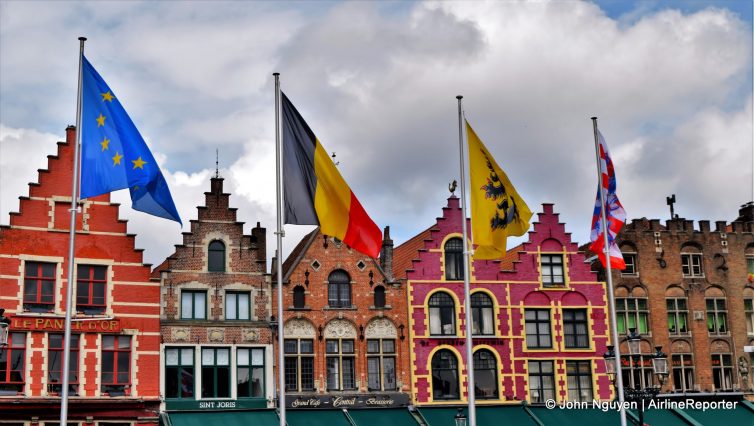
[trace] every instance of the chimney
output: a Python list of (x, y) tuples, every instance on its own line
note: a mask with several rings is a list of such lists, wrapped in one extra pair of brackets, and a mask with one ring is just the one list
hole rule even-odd
[(212, 177), (211, 180), (211, 193), (214, 195), (219, 195), (223, 193), (223, 178), (217, 177)]
[(394, 245), (393, 241), (390, 237), (390, 229), (388, 225), (384, 229), (383, 241), (380, 253), (380, 265), (389, 281), (393, 281), (393, 251)]
[(76, 127), (73, 125), (68, 125), (65, 130), (66, 130), (66, 143), (73, 144), (75, 143), (76, 139)]
[(754, 202), (749, 202), (741, 206), (739, 210), (739, 217), (734, 222), (754, 222)]

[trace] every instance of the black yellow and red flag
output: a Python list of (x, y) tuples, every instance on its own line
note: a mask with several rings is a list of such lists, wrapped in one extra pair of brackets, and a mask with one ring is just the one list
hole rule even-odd
[(378, 257), (382, 243), (382, 235), (379, 228), (368, 215), (313, 132), (287, 97), (282, 93), (283, 156), (284, 194), (285, 201), (284, 220), (286, 224), (319, 225), (322, 233), (337, 238), (356, 250), (372, 257)]
[(528, 231), (532, 213), (527, 205), (517, 192), (508, 178), (471, 127), (466, 121), (467, 136), (469, 153), (470, 191), (473, 242), (477, 246), (474, 252), (474, 259), (501, 259), (506, 252), (506, 241), (508, 236), (520, 236)]

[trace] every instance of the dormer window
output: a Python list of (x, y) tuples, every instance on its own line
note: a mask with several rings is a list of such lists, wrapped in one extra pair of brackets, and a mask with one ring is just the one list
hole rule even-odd
[(463, 246), (463, 242), (461, 238), (451, 238), (445, 243), (444, 250), (446, 280), (464, 280)]
[(208, 250), (208, 272), (225, 272), (225, 250), (226, 252), (225, 244), (221, 241), (215, 240), (209, 243)]

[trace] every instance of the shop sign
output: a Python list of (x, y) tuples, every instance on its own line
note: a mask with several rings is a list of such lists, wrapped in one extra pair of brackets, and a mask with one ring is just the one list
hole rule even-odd
[(286, 395), (286, 406), (290, 408), (319, 409), (347, 408), (348, 409), (369, 408), (392, 407), (403, 407), (409, 405), (409, 398), (407, 394), (401, 393), (389, 393), (385, 394), (363, 394), (329, 395)]
[[(14, 316), (11, 322), (10, 329), (14, 330), (64, 332), (65, 319), (61, 318), (39, 317), (28, 317)], [(109, 333), (121, 331), (121, 320), (117, 318), (101, 319), (90, 319), (88, 318), (84, 321), (73, 319), (71, 323), (71, 330), (74, 332), (105, 332)]]

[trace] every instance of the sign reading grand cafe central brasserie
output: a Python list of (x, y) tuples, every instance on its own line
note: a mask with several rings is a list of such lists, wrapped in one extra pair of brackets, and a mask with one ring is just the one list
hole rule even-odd
[(354, 409), (363, 408), (375, 408), (404, 407), (409, 405), (409, 398), (406, 393), (395, 393), (374, 395), (362, 394), (341, 395), (301, 396), (296, 396), (286, 395), (286, 406), (290, 408), (303, 408), (310, 409), (321, 408), (325, 409), (340, 408)]

